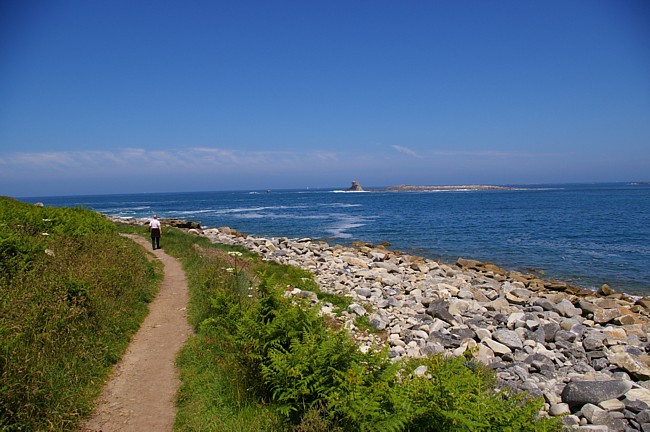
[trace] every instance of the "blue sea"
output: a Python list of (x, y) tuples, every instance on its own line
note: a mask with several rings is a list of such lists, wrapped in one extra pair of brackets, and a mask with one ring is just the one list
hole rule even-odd
[(349, 244), (360, 241), (376, 244), (388, 242), (390, 248), (451, 263), (461, 257), (493, 262), (507, 269), (544, 272), (545, 277), (563, 280), (593, 290), (605, 282), (618, 291), (639, 295), (650, 295), (650, 185), (629, 183), (606, 184), (526, 185), (517, 190), (452, 191), (436, 192), (390, 192), (379, 189), (362, 192), (347, 192), (329, 189), (171, 193), (23, 198), (23, 202), (39, 202), (53, 206), (82, 206), (116, 217), (149, 217), (155, 213), (160, 217), (172, 217), (201, 222), (203, 227), (229, 227), (255, 236), (323, 239), (331, 244)]

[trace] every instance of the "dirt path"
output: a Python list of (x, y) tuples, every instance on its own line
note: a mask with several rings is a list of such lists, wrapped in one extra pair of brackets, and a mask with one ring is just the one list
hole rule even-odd
[[(188, 289), (185, 274), (179, 261), (159, 249), (152, 252), (164, 264), (164, 276), (159, 294), (149, 306), (150, 311), (130, 344), (128, 349), (121, 361), (117, 364), (99, 399), (98, 404), (92, 417), (82, 424), (81, 430), (89, 432), (136, 431), (141, 432), (150, 431), (163, 432), (172, 430), (176, 412), (175, 399), (179, 383), (175, 360), (178, 352), (192, 331), (187, 321), (186, 312)], [(128, 237), (150, 250), (151, 246), (149, 242), (141, 237), (128, 235)]]

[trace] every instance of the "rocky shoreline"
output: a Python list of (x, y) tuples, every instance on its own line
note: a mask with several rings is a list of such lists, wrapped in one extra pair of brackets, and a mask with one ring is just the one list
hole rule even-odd
[[(459, 356), (469, 349), (475, 358), (494, 370), (501, 385), (527, 391), (546, 400), (544, 411), (550, 416), (561, 416), (567, 430), (612, 431), (650, 431), (650, 343), (647, 336), (650, 326), (650, 298), (633, 298), (604, 286), (597, 292), (516, 272), (508, 272), (493, 264), (461, 259), (454, 266), (365, 244), (346, 247), (309, 239), (267, 238), (248, 236), (224, 227), (216, 229), (189, 228), (190, 233), (207, 237), (214, 242), (243, 246), (267, 259), (303, 268), (312, 272), (322, 291), (351, 297), (353, 302), (340, 318), (365, 350), (375, 342), (388, 343), (392, 358), (417, 357), (440, 353)], [(371, 326), (383, 336), (360, 331), (353, 323), (358, 316), (367, 316)], [(310, 298), (313, 304), (320, 303), (314, 294), (294, 289), (287, 294)], [(331, 313), (332, 305), (324, 303), (319, 305), (324, 313)]]

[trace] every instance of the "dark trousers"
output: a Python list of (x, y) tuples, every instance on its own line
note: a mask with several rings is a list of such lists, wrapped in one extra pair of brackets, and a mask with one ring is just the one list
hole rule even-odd
[(155, 228), (151, 230), (152, 249), (159, 249), (160, 247), (160, 230), (156, 228)]

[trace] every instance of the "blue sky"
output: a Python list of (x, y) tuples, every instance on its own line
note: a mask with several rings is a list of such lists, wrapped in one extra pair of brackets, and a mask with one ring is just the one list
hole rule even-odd
[(0, 195), (21, 196), (320, 187), (347, 187), (353, 179), (367, 186), (461, 184), (514, 184), (650, 180), (650, 2), (640, 0), (458, 1), (69, 1), (0, 1)]

